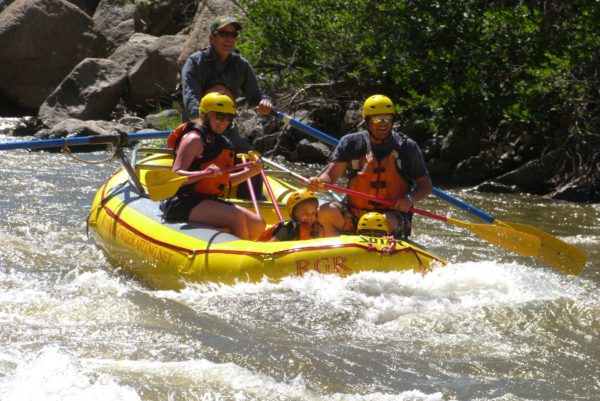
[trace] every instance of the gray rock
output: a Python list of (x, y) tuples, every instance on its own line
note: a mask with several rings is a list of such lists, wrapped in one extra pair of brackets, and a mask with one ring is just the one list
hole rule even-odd
[(147, 112), (153, 110), (162, 101), (169, 100), (176, 87), (178, 80), (179, 68), (177, 64), (177, 59), (181, 51), (181, 46), (187, 37), (180, 35), (167, 35), (159, 38), (148, 47), (146, 53), (131, 69), (129, 73), (128, 90), (124, 98), (128, 108), (141, 112)]
[(64, 0), (17, 0), (0, 13), (0, 71), (0, 92), (16, 106), (35, 111), (71, 70), (82, 60), (87, 57), (104, 57), (107, 52), (107, 40), (95, 27), (92, 19), (79, 8)]
[(96, 59), (88, 58), (79, 63), (40, 107), (38, 116), (46, 126), (52, 126), (62, 119), (73, 118), (84, 120), (108, 120), (112, 111), (118, 103), (125, 87), (126, 70), (108, 59)]
[(174, 121), (179, 122), (182, 113), (174, 109), (169, 109), (163, 111), (159, 113), (147, 115), (145, 118), (145, 123), (147, 127), (160, 130), (168, 129), (167, 126), (171, 126)]
[(135, 33), (124, 43), (119, 46), (108, 58), (118, 64), (126, 68), (128, 71), (140, 61), (140, 59), (144, 58), (149, 49), (158, 38), (158, 37), (141, 33)]
[(93, 19), (99, 31), (105, 35), (111, 43), (114, 48), (127, 41), (128, 37), (132, 35), (135, 31), (134, 27), (133, 18), (135, 6), (132, 2), (124, 0), (101, 0), (93, 16)]
[(306, 163), (318, 163), (322, 164), (326, 163), (331, 155), (331, 151), (326, 145), (321, 142), (313, 142), (303, 139), (298, 144), (296, 150), (299, 160)]
[(65, 119), (49, 129), (43, 129), (37, 132), (35, 137), (39, 139), (53, 139), (67, 137), (94, 136), (95, 135), (112, 135), (119, 131), (128, 133), (133, 132), (132, 127), (114, 122), (110, 121), (98, 121), (90, 120), (84, 121), (76, 119)]

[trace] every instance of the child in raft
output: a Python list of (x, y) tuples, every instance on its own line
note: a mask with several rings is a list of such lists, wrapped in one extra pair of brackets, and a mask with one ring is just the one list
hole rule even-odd
[(318, 238), (323, 236), (323, 227), (317, 220), (317, 211), (319, 202), (314, 192), (307, 189), (301, 189), (293, 192), (289, 195), (286, 206), (290, 219), (281, 221), (264, 231), (258, 239), (266, 242), (275, 241), (300, 240)]
[(369, 212), (361, 216), (357, 225), (357, 234), (366, 236), (377, 237), (383, 237), (389, 235), (388, 233), (389, 229), (386, 217), (382, 214), (377, 212)]

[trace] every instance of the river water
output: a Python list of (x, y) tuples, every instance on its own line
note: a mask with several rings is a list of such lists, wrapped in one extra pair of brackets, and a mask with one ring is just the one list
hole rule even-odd
[[(501, 219), (533, 225), (585, 250), (590, 260), (580, 277), (566, 276), (532, 258), (520, 256), (496, 247), (462, 229), (422, 217), (415, 217), (414, 239), (451, 262), (424, 276), (410, 272), (384, 273), (367, 272), (347, 277), (311, 275), (274, 282), (192, 285), (178, 292), (151, 290), (111, 265), (86, 233), (86, 219), (95, 190), (121, 166), (115, 161), (96, 165), (81, 163), (63, 154), (15, 150), (0, 153), (0, 400), (237, 400), (334, 400), (347, 401), (430, 400), (600, 400), (600, 245), (600, 206), (548, 201), (540, 197), (480, 194), (466, 189), (447, 191)], [(469, 222), (480, 222), (432, 196), (418, 207)], [(103, 158), (108, 154), (101, 152), (85, 156)], [(0, 142), (16, 140), (0, 135)]]

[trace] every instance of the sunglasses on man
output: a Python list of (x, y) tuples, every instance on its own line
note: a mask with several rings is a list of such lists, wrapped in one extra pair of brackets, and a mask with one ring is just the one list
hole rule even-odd
[(226, 121), (230, 122), (235, 118), (235, 114), (223, 113), (218, 112), (220, 113), (215, 113), (215, 117), (218, 121), (222, 121), (226, 120)]
[(372, 116), (371, 119), (375, 124), (386, 123), (388, 124), (393, 122), (394, 120), (394, 116), (392, 115), (374, 115), (376, 116)]
[(217, 35), (223, 38), (234, 38), (234, 39), (238, 37), (239, 33), (238, 31), (228, 31), (218, 30), (214, 33)]

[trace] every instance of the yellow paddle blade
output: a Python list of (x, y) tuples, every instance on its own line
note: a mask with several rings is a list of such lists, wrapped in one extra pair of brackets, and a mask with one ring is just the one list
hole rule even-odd
[(447, 218), (448, 222), (469, 230), (476, 235), (502, 248), (527, 256), (536, 256), (540, 253), (541, 241), (537, 236), (527, 233), (519, 231), (509, 227), (486, 224), (473, 224), (458, 220)]
[(494, 220), (494, 224), (498, 224), (501, 226), (507, 226), (519, 231), (537, 236), (541, 241), (541, 245), (538, 253), (533, 256), (538, 258), (555, 269), (566, 274), (578, 275), (582, 272), (586, 264), (587, 256), (585, 252), (576, 246), (569, 244), (557, 238), (552, 235), (537, 228), (529, 225), (519, 223), (505, 222)]
[(175, 195), (181, 186), (187, 182), (188, 178), (172, 172), (172, 171), (164, 169), (159, 169), (157, 170), (150, 170), (145, 175), (145, 182), (147, 190), (151, 200), (158, 201), (169, 198)]

